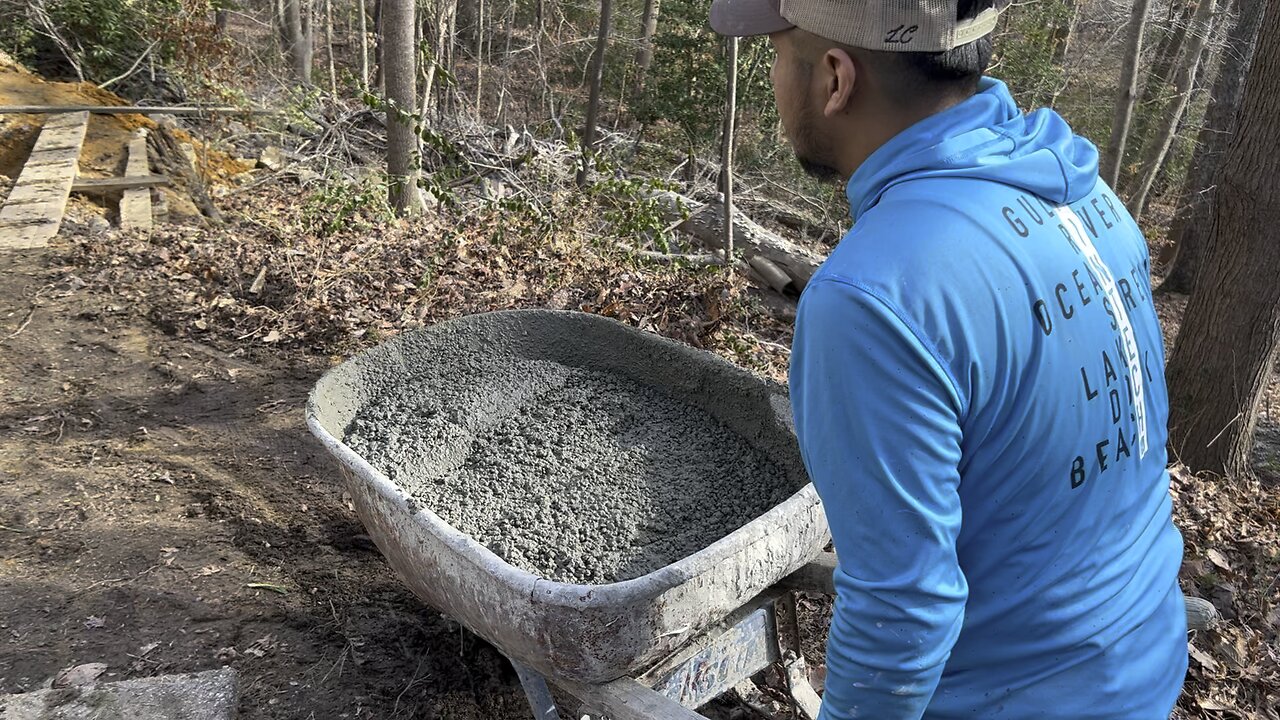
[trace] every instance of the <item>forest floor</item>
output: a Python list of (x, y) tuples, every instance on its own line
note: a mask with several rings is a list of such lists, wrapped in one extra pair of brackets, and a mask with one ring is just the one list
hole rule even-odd
[[(240, 671), (245, 718), (437, 718), (515, 720), (528, 715), (515, 675), (494, 648), (417, 600), (397, 582), (355, 517), (334, 464), (307, 432), (302, 415), (306, 394), (322, 372), (351, 353), (411, 327), (475, 312), (513, 307), (556, 307), (597, 313), (701, 347), (773, 379), (785, 379), (790, 333), (788, 319), (743, 279), (726, 270), (657, 264), (638, 259), (598, 232), (609, 209), (599, 197), (561, 191), (538, 206), (510, 202), (441, 209), (425, 218), (400, 225), (367, 210), (357, 189), (321, 181), (304, 186), (288, 173), (262, 173), (216, 194), (226, 225), (168, 224), (147, 235), (115, 232), (89, 221), (100, 206), (77, 200), (62, 236), (46, 251), (0, 256), (0, 373), (0, 608), (0, 693), (32, 690), (68, 666), (103, 661), (110, 680), (230, 666)], [(1183, 589), (1213, 601), (1225, 618), (1220, 627), (1190, 637), (1191, 669), (1178, 717), (1280, 719), (1280, 420), (1280, 391), (1274, 381), (1263, 409), (1258, 480), (1213, 481), (1174, 471), (1176, 517), (1187, 543)], [(812, 663), (819, 663), (829, 603), (821, 598), (803, 598)], [(1158, 297), (1167, 340), (1173, 339), (1185, 298)]]

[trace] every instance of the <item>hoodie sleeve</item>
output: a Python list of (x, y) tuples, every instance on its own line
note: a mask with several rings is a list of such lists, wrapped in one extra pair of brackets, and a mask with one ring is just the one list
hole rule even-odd
[(956, 541), (961, 525), (959, 486), (961, 395), (934, 349), (899, 311), (866, 288), (828, 276), (808, 286), (801, 301), (790, 374), (791, 396), (799, 442), (809, 474), (824, 503), (839, 561), (834, 578), (837, 594), (829, 638), (825, 690), (820, 720), (859, 718), (900, 720), (920, 718), (928, 705), (962, 625), (968, 586), (957, 560)]

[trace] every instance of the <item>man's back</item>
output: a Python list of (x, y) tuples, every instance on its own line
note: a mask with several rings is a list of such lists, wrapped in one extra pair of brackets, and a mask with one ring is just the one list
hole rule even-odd
[[(1150, 296), (1146, 246), (1135, 223), (1097, 175), (1095, 150), (1050, 112), (1022, 117), (1000, 84), (985, 80), (978, 96), (909, 129), (878, 150), (849, 182), (856, 225), (813, 280), (802, 301), (792, 367), (793, 400), (802, 448), (827, 508), (841, 561), (836, 580), (841, 594), (831, 634), (829, 660), (839, 677), (865, 678), (850, 703), (864, 702), (868, 685), (886, 687), (884, 702), (858, 708), (841, 703), (842, 688), (828, 685), (826, 717), (883, 716), (927, 702), (927, 717), (1058, 717), (1127, 718), (1168, 716), (1185, 672), (1185, 619), (1176, 580), (1182, 547), (1172, 521), (1165, 462), (1166, 405), (1161, 334)], [(902, 639), (923, 649), (903, 654)]]

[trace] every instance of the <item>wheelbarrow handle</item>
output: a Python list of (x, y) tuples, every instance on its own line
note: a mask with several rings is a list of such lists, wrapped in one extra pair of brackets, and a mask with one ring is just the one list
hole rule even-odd
[[(777, 583), (778, 588), (813, 593), (835, 595), (833, 576), (837, 563), (837, 555), (832, 552), (825, 552)], [(1216, 625), (1221, 616), (1213, 604), (1205, 599), (1188, 596), (1185, 599), (1188, 630), (1205, 630)]]

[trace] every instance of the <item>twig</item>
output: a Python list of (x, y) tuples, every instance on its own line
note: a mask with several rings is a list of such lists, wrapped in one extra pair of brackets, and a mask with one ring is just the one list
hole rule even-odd
[(6, 340), (10, 340), (22, 333), (31, 322), (33, 318), (36, 306), (32, 306), (21, 323), (16, 330), (4, 338)]
[(99, 88), (105, 90), (115, 83), (124, 79), (132, 75), (158, 43), (157, 41), (151, 43), (125, 72), (104, 82), (99, 84)]

